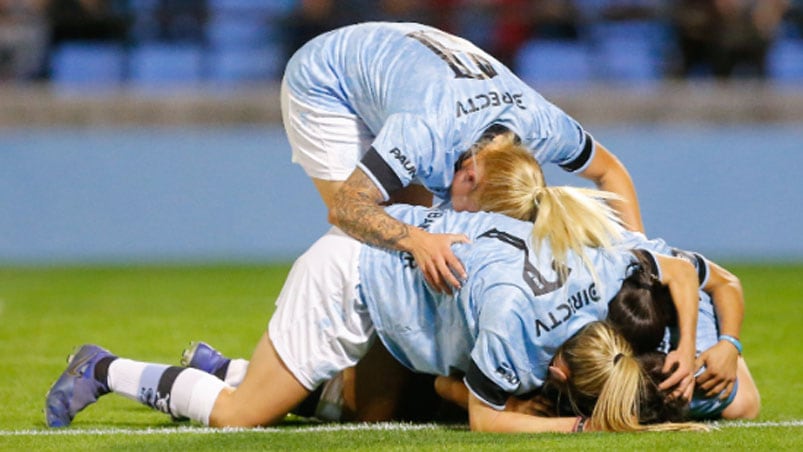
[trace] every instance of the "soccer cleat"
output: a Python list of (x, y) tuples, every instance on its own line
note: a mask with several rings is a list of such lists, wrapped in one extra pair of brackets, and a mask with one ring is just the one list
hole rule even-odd
[(225, 380), (225, 374), (231, 359), (226, 357), (221, 353), (207, 343), (200, 341), (190, 343), (190, 348), (183, 351), (181, 362), (182, 366), (198, 369), (216, 376), (222, 380)]
[(67, 368), (60, 377), (51, 387), (47, 395), (45, 411), (47, 425), (53, 428), (69, 426), (76, 414), (89, 405), (97, 401), (99, 397), (110, 392), (106, 384), (96, 381), (94, 377), (94, 371), (97, 364), (101, 359), (108, 357), (115, 357), (110, 352), (96, 345), (84, 345), (74, 354), (69, 357)]

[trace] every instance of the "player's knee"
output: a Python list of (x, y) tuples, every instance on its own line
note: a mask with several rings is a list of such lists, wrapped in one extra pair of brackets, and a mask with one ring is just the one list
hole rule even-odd
[(283, 418), (283, 416), (278, 419), (271, 419), (264, 416), (259, 411), (254, 409), (246, 404), (241, 403), (240, 399), (234, 397), (234, 391), (220, 394), (209, 418), (209, 426), (217, 428), (230, 427), (250, 428), (274, 424)]
[(747, 387), (740, 387), (739, 392), (731, 405), (723, 411), (723, 418), (733, 420), (739, 419), (742, 420), (751, 420), (756, 418), (760, 415), (761, 404), (760, 395), (756, 387), (751, 385)]
[(742, 411), (742, 415), (741, 419), (754, 419), (758, 417), (760, 413), (761, 405), (761, 399), (760, 395), (755, 387), (752, 387), (747, 398), (746, 399)]

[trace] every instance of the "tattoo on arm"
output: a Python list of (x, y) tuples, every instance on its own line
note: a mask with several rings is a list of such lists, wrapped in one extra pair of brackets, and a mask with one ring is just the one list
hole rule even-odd
[(385, 212), (381, 204), (382, 200), (381, 192), (362, 170), (357, 168), (345, 182), (336, 195), (333, 207), (333, 211), (336, 225), (353, 237), (365, 243), (390, 249), (403, 250), (398, 243), (410, 235), (409, 226), (393, 218)]

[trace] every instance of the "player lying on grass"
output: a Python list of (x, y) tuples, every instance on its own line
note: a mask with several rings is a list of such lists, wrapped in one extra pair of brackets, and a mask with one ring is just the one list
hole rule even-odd
[[(698, 256), (673, 249), (661, 240), (647, 240), (642, 234), (623, 232), (619, 247), (632, 248), (642, 247), (667, 256), (681, 255), (697, 266), (701, 277), (700, 308), (706, 321), (697, 333), (706, 346), (700, 348), (697, 368), (706, 363), (707, 368), (697, 379), (708, 395), (696, 393), (691, 412), (698, 415), (700, 405), (716, 405), (717, 395), (730, 396), (718, 409), (724, 409), (735, 398), (736, 402), (721, 414), (726, 418), (752, 418), (758, 413), (758, 394), (742, 359), (736, 359), (732, 345), (722, 341), (711, 343), (709, 339), (718, 330), (725, 337), (738, 338), (743, 314), (743, 301), (738, 279), (721, 267)], [(542, 234), (553, 233), (569, 228), (544, 221), (555, 208), (549, 197), (541, 194), (536, 210), (531, 209), (533, 192), (544, 185), (543, 176), (533, 160), (510, 142), (496, 138), (480, 153), (461, 160), (452, 188), (452, 205), (459, 210), (492, 210), (525, 220), (537, 220), (535, 228)], [(351, 369), (328, 384), (320, 406), (334, 408), (337, 413), (316, 413), (327, 418), (358, 420), (387, 420), (397, 415), (398, 394), (405, 390), (404, 368), (382, 356), (380, 345), (357, 370)], [(201, 368), (217, 374), (235, 387), (241, 380), (247, 366), (246, 360), (229, 361), (202, 344), (201, 353)], [(636, 335), (631, 335), (638, 346), (653, 350), (655, 346)], [(743, 382), (741, 391), (732, 391), (738, 366), (740, 378)], [(717, 307), (719, 324), (715, 324), (710, 310), (712, 296)], [(565, 243), (553, 238), (550, 245), (555, 249), (565, 249)], [(448, 380), (440, 378), (438, 387), (443, 391), (451, 387)], [(632, 324), (635, 317), (616, 319), (620, 325)], [(194, 349), (184, 363), (192, 364)], [(418, 397), (428, 389), (418, 387), (416, 392)], [(429, 419), (427, 415), (413, 414), (414, 418)], [(493, 175), (482, 179), (476, 175), (483, 173)], [(353, 383), (356, 377), (361, 384)], [(311, 415), (314, 409), (304, 412)]]
[[(697, 337), (703, 341), (697, 352), (698, 358), (695, 368), (708, 367), (696, 378), (709, 399), (715, 399), (717, 394), (732, 396), (737, 373), (745, 388), (741, 392), (744, 402), (735, 402), (730, 410), (726, 404), (706, 414), (714, 404), (698, 394), (698, 401), (692, 404), (692, 413), (697, 417), (716, 416), (718, 409), (723, 409), (722, 416), (731, 419), (756, 417), (760, 407), (758, 393), (743, 359), (734, 355), (735, 350), (741, 353), (741, 345), (738, 340), (743, 318), (743, 295), (738, 278), (720, 266), (695, 253), (689, 253), (670, 247), (661, 239), (649, 240), (641, 233), (621, 231), (620, 240), (616, 245), (621, 248), (643, 248), (665, 256), (681, 257), (694, 265), (699, 275), (701, 313), (706, 321), (699, 326)], [(456, 173), (452, 188), (452, 206), (457, 210), (482, 210), (498, 212), (523, 220), (534, 221), (536, 236), (550, 236), (551, 246), (560, 253), (566, 248), (564, 240), (554, 240), (564, 231), (572, 227), (568, 224), (558, 225), (545, 220), (560, 210), (560, 203), (550, 203), (548, 197), (543, 196), (535, 200), (536, 210), (529, 209), (532, 188), (547, 185), (537, 163), (527, 163), (527, 159), (516, 150), (516, 143), (504, 136), (495, 138), (490, 144), (480, 144), (484, 151), (474, 156), (464, 155), (465, 160)], [(626, 325), (625, 319), (614, 319), (621, 325)], [(581, 236), (583, 231), (575, 231), (573, 236)], [(641, 346), (652, 346), (643, 340)], [(672, 364), (668, 362), (665, 369), (670, 368)], [(673, 346), (683, 346), (676, 341)], [(708, 409), (698, 408), (707, 405)]]
[[(741, 355), (742, 347), (739, 338), (743, 316), (743, 295), (738, 278), (730, 272), (700, 255), (671, 248), (662, 240), (644, 240), (642, 234), (625, 234), (624, 246), (636, 246), (659, 254), (680, 256), (694, 264), (701, 282), (697, 334), (696, 390), (684, 414), (685, 419), (752, 419), (758, 416), (760, 409), (760, 396), (745, 361)], [(622, 288), (610, 303), (608, 319), (631, 343), (638, 358), (655, 383), (664, 378), (663, 372), (665, 352), (672, 348), (676, 333), (669, 326), (675, 313), (665, 288), (651, 276), (652, 272), (635, 272), (623, 282)], [(465, 408), (468, 392), (461, 380), (448, 377), (439, 377), (434, 384), (439, 395)], [(642, 422), (678, 420), (676, 410), (665, 410), (661, 399), (646, 398), (647, 404), (641, 408)], [(587, 415), (594, 410), (593, 400), (584, 402), (583, 394), (574, 394), (567, 399), (580, 402), (553, 413), (558, 415), (567, 411), (574, 414)], [(528, 412), (538, 409), (547, 412), (546, 406), (561, 406), (555, 401), (540, 396), (532, 402), (514, 401), (513, 409)], [(572, 385), (565, 385), (566, 378), (554, 378), (550, 381), (561, 389), (551, 395), (572, 393)]]
[[(384, 201), (431, 203), (432, 193), (446, 200), (459, 157), (484, 135), (509, 132), (520, 138), (523, 147), (543, 164), (554, 164), (594, 182), (598, 188), (618, 194), (621, 200), (610, 200), (626, 224), (634, 230), (643, 230), (636, 193), (630, 176), (619, 160), (564, 112), (549, 102), (494, 58), (466, 40), (422, 24), (373, 22), (349, 26), (318, 36), (302, 47), (289, 61), (284, 74), (281, 97), (283, 120), (295, 161), (300, 164), (313, 181), (328, 209), (330, 221), (352, 236), (369, 244), (409, 252), (434, 290), (447, 290), (459, 286), (464, 269), (451, 251), (451, 245), (466, 238), (462, 236), (430, 234), (426, 231), (397, 221), (382, 210)], [(397, 197), (406, 189), (408, 197)]]
[[(492, 213), (471, 213), (397, 205), (387, 209), (396, 219), (438, 233), (463, 232), (472, 242), (453, 246), (468, 271), (468, 278), (454, 296), (433, 291), (408, 254), (370, 247), (333, 228), (296, 261), (277, 301), (277, 308), (250, 361), (243, 382), (235, 389), (212, 375), (196, 369), (146, 363), (119, 358), (98, 346), (83, 346), (48, 393), (46, 405), (47, 424), (54, 427), (69, 425), (75, 414), (108, 392), (118, 393), (178, 417), (186, 417), (214, 427), (274, 425), (323, 382), (358, 363), (377, 335), (396, 359), (417, 372), (449, 376), (455, 369), (465, 374), (470, 393), (468, 407), (472, 430), (515, 432), (572, 431), (583, 425), (576, 417), (545, 418), (504, 411), (508, 397), (533, 392), (545, 383), (553, 357), (563, 342), (572, 338), (564, 347), (581, 347), (591, 341), (595, 360), (567, 377), (577, 385), (584, 374), (595, 375), (594, 387), (584, 388), (607, 409), (594, 413), (585, 425), (592, 430), (625, 431), (659, 428), (698, 428), (692, 424), (641, 426), (636, 415), (644, 377), (627, 342), (604, 323), (584, 330), (584, 326), (606, 317), (608, 300), (619, 290), (629, 268), (644, 252), (604, 247), (620, 229), (609, 206), (589, 193), (604, 199), (609, 195), (591, 190), (544, 186), (540, 168), (527, 165), (530, 154), (518, 153), (526, 159), (512, 165), (517, 172), (526, 167), (531, 223)], [(662, 282), (668, 286), (677, 305), (680, 340), (678, 349), (669, 353), (666, 368), (677, 367), (661, 386), (684, 398), (692, 396), (697, 306), (697, 279), (693, 266), (684, 259), (655, 255)], [(473, 194), (480, 200), (493, 184), (489, 181)], [(490, 154), (474, 167), (492, 164)], [(511, 178), (502, 178), (508, 192)], [(510, 151), (501, 159), (511, 164)], [(600, 365), (612, 371), (600, 375)]]
[[(646, 240), (643, 235), (624, 232), (620, 247), (647, 249), (655, 253), (684, 258), (695, 266), (700, 284), (697, 335), (697, 388), (691, 401), (681, 411), (675, 402), (667, 406), (661, 398), (649, 397), (640, 411), (642, 423), (688, 419), (754, 419), (760, 411), (760, 396), (741, 353), (740, 333), (743, 316), (743, 295), (738, 278), (724, 268), (696, 253), (690, 253), (669, 247), (662, 239)], [(357, 368), (347, 370), (323, 387), (323, 391), (310, 398), (299, 414), (327, 420), (439, 420), (439, 405), (429, 402), (427, 384), (433, 381), (425, 379), (417, 386), (393, 384), (399, 380), (400, 370), (389, 363), (377, 362), (375, 357), (372, 364), (359, 363)], [(675, 315), (673, 306), (665, 287), (652, 276), (651, 263), (646, 261), (624, 281), (621, 289), (609, 304), (608, 319), (631, 343), (644, 368), (653, 370), (652, 378), (657, 385), (663, 378), (664, 358), (677, 334), (668, 327)], [(182, 357), (183, 363), (214, 373), (231, 385), (239, 385), (248, 363), (244, 360), (230, 360), (205, 343), (197, 343)], [(560, 406), (556, 402), (541, 395), (532, 400), (511, 397), (506, 409), (534, 414), (551, 415), (569, 414), (589, 416), (593, 411), (593, 404), (584, 404), (581, 394), (568, 399), (581, 401), (560, 411), (548, 410), (546, 406)], [(466, 409), (469, 398), (463, 379), (452, 377), (439, 377), (433, 382), (438, 395)], [(559, 383), (566, 378), (557, 372), (550, 381), (563, 389), (556, 394), (572, 392), (570, 388)], [(411, 407), (403, 401), (408, 399), (421, 401), (418, 407)], [(372, 380), (382, 381), (382, 385), (373, 385)], [(397, 395), (389, 393), (397, 386)], [(455, 416), (448, 409), (447, 416)]]

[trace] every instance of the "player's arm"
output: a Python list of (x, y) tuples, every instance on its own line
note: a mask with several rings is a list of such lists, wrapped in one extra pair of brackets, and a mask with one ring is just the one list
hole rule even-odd
[[(550, 432), (573, 432), (578, 422), (578, 417), (564, 418), (538, 416), (508, 409), (510, 397), (521, 388), (521, 379), (514, 369), (525, 367), (526, 361), (517, 365), (511, 357), (518, 354), (522, 340), (526, 338), (527, 329), (517, 328), (508, 325), (503, 337), (487, 330), (481, 325), (479, 334), (476, 339), (471, 361), (465, 375), (464, 382), (467, 389), (467, 402), (470, 427), (472, 431), (489, 432), (529, 433)], [(484, 309), (480, 316), (480, 324), (484, 321), (495, 326), (505, 327), (508, 319), (514, 319), (509, 315), (495, 315), (500, 311)], [(501, 310), (504, 305), (497, 305)], [(515, 316), (521, 320), (525, 317)]]
[(699, 297), (698, 293), (699, 283), (697, 272), (694, 266), (686, 260), (679, 258), (662, 255), (653, 255), (660, 269), (659, 276), (661, 283), (668, 287), (678, 315), (678, 325), (680, 336), (677, 349), (670, 352), (667, 356), (663, 370), (665, 374), (669, 373), (673, 367), (677, 366), (670, 376), (659, 385), (660, 389), (676, 388), (673, 392), (673, 396), (690, 400), (694, 387), (693, 373), (696, 353), (696, 333)]
[[(534, 416), (512, 411), (500, 411), (488, 405), (472, 393), (469, 392), (468, 407), (470, 427), (472, 431), (506, 433), (574, 432), (578, 424), (578, 417), (550, 417)], [(588, 431), (592, 430), (590, 424), (586, 422), (584, 430)]]
[[(461, 379), (450, 376), (437, 376), (434, 383), (436, 393), (443, 399), (452, 403), (466, 410), (468, 409), (469, 392), (465, 384)], [(554, 407), (551, 401), (547, 399), (540, 394), (538, 394), (526, 399), (520, 399), (514, 396), (509, 397), (505, 406), (505, 411), (510, 411), (533, 415), (554, 416)]]
[(468, 242), (468, 237), (462, 234), (432, 234), (414, 226), (399, 221), (387, 214), (382, 205), (384, 201), (382, 192), (361, 168), (356, 168), (335, 195), (333, 205), (329, 212), (329, 221), (356, 239), (375, 246), (408, 252), (412, 255), (428, 283), (435, 289), (442, 292), (451, 292), (452, 288), (459, 288), (466, 275), (464, 267), (451, 250), (451, 244)]
[(627, 170), (617, 157), (600, 144), (594, 141), (595, 148), (592, 160), (584, 170), (579, 175), (594, 182), (597, 187), (601, 190), (617, 193), (622, 199), (621, 201), (611, 201), (612, 208), (616, 209), (626, 227), (634, 231), (645, 232), (642, 220), (637, 196), (634, 184)]
[(434, 388), (439, 397), (456, 405), (464, 409), (468, 409), (468, 398), (469, 392), (462, 379), (450, 376), (437, 376), (434, 382)]
[(705, 365), (706, 369), (697, 379), (697, 386), (705, 391), (708, 398), (721, 393), (723, 397), (728, 397), (733, 387), (738, 369), (738, 361), (741, 350), (736, 348), (742, 344), (732, 342), (739, 340), (744, 314), (744, 299), (741, 284), (737, 277), (722, 267), (710, 261), (708, 261), (709, 276), (703, 290), (710, 294), (712, 299), (717, 316), (720, 339), (715, 345), (701, 353), (697, 360), (697, 367)]

